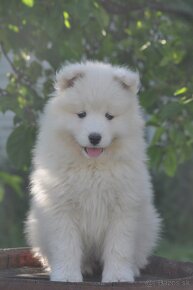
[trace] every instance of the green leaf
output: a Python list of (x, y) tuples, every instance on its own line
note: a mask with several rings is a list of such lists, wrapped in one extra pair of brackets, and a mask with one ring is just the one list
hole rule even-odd
[(71, 28), (71, 24), (70, 24), (69, 20), (64, 20), (64, 24), (66, 27), (66, 28), (70, 29)]
[[(22, 178), (20, 176), (16, 175), (1, 171), (0, 174), (0, 186), (1, 184), (3, 185), (7, 185), (11, 187), (19, 196), (22, 196), (23, 194), (22, 187), (21, 189), (22, 182)], [(3, 189), (4, 191), (4, 186)], [(0, 198), (1, 200), (1, 196)]]
[(167, 175), (171, 177), (174, 176), (174, 175), (176, 171), (177, 166), (177, 162), (176, 155), (174, 150), (170, 148), (166, 153), (164, 159), (163, 164), (164, 170)]
[(27, 6), (31, 8), (34, 6), (34, 0), (22, 0), (22, 3)]
[(158, 127), (153, 137), (151, 144), (154, 145), (159, 141), (161, 137), (165, 130), (163, 127)]
[(182, 94), (183, 94), (188, 91), (187, 87), (183, 87), (174, 92), (175, 97), (176, 96)]
[(9, 29), (17, 33), (19, 32), (19, 30), (18, 26), (10, 24), (8, 26)]
[(185, 105), (186, 105), (193, 102), (193, 97), (187, 98), (189, 97), (184, 96), (180, 98), (179, 103)]
[(154, 145), (153, 145), (148, 148), (148, 154), (150, 157), (150, 166), (155, 169), (155, 168), (157, 169), (160, 165), (162, 158), (163, 152), (161, 151), (163, 151), (162, 147)]
[(4, 187), (0, 182), (0, 201), (1, 203), (4, 197), (5, 192)]
[(16, 167), (21, 169), (25, 166), (29, 166), (30, 165), (31, 151), (34, 141), (35, 137), (35, 130), (33, 127), (29, 127), (22, 125), (21, 125), (15, 129), (11, 134), (8, 139), (7, 144), (7, 152), (9, 157), (12, 162)]
[(66, 28), (70, 29), (71, 27), (71, 25), (69, 19), (69, 13), (66, 11), (64, 11), (63, 14), (64, 20), (64, 24), (66, 27)]
[(95, 17), (97, 21), (97, 24), (102, 28), (100, 29), (104, 28), (103, 29), (107, 27), (109, 22), (109, 16), (107, 12), (106, 14), (106, 12), (101, 6), (99, 10), (98, 8), (93, 11)]
[(139, 21), (138, 19), (137, 24), (137, 28), (140, 29), (144, 26), (143, 25), (142, 21)]

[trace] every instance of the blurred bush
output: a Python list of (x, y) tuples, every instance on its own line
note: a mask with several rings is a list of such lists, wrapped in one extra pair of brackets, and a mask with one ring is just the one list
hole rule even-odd
[[(0, 38), (1, 56), (9, 63), (11, 70), (7, 77), (8, 84), (0, 89), (0, 111), (5, 112), (10, 109), (14, 114), (14, 128), (7, 141), (7, 151), (11, 165), (9, 169), (13, 176), (3, 172), (0, 176), (0, 199), (7, 200), (26, 205), (25, 193), (21, 198), (19, 186), (26, 192), (26, 177), (30, 168), (31, 153), (37, 130), (37, 121), (43, 107), (53, 90), (53, 81), (55, 72), (63, 63), (88, 59), (94, 59), (111, 62), (114, 64), (127, 65), (139, 71), (141, 76), (140, 100), (145, 112), (147, 119), (150, 165), (155, 181), (158, 204), (166, 220), (168, 238), (174, 238), (178, 239), (180, 231), (188, 221), (193, 226), (192, 218), (188, 215), (192, 211), (192, 180), (187, 181), (191, 184), (186, 190), (187, 200), (181, 196), (181, 185), (177, 186), (180, 177), (186, 172), (179, 165), (192, 158), (193, 146), (193, 97), (192, 93), (193, 85), (193, 70), (192, 66), (193, 52), (192, 48), (193, 6), (192, 0), (178, 0), (174, 1), (158, 0), (132, 0), (128, 1), (114, 0), (68, 0), (64, 1), (44, 0), (31, 0), (11, 1), (1, 0), (0, 5)], [(0, 245), (10, 245), (9, 240), (12, 236), (13, 243), (17, 244), (14, 231), (7, 234), (7, 239), (0, 238)], [(2, 212), (3, 202), (0, 206), (1, 219), (7, 223), (6, 212)], [(15, 196), (6, 195), (3, 193), (11, 188), (16, 192)], [(181, 227), (172, 226), (176, 220), (180, 223)], [(183, 209), (180, 207), (182, 200), (185, 204)], [(176, 175), (175, 179), (168, 178)], [(23, 181), (23, 186), (20, 182), (21, 177)], [(178, 205), (174, 210), (173, 204)], [(192, 171), (192, 162), (190, 166)]]

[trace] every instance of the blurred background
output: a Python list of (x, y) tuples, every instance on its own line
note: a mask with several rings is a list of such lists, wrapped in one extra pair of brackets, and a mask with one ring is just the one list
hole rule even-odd
[(149, 166), (153, 179), (155, 194), (155, 201), (163, 220), (162, 239), (156, 253), (162, 256), (182, 260), (193, 260), (193, 64), (193, 0), (177, 0), (173, 1), (155, 0), (62, 0), (58, 1), (50, 0), (0, 0), (0, 7), (0, 247), (18, 247), (26, 245), (23, 233), (23, 224), (29, 205), (29, 192), (28, 177), (30, 170), (31, 151), (33, 147), (37, 129), (37, 120), (49, 96), (53, 91), (53, 81), (56, 70), (64, 63), (90, 59), (94, 59), (128, 66), (139, 71), (142, 81), (139, 97), (143, 108), (147, 126), (146, 135), (148, 144)]

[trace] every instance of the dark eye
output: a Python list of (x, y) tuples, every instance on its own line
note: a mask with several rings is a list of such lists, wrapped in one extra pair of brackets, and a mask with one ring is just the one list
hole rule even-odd
[(106, 113), (105, 116), (108, 120), (111, 120), (115, 117), (113, 116), (108, 113)]
[(86, 117), (86, 112), (79, 112), (81, 113), (77, 113), (77, 115), (79, 118), (83, 118)]

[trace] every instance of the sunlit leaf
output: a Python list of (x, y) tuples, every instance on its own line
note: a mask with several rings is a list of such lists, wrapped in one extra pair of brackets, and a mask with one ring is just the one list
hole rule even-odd
[(183, 87), (179, 89), (174, 92), (175, 97), (176, 96), (182, 94), (183, 94), (188, 91), (187, 87)]
[(161, 39), (159, 42), (163, 45), (164, 45), (168, 42), (164, 39)]
[(71, 24), (70, 24), (69, 20), (65, 20), (64, 23), (66, 27), (66, 28), (70, 29), (71, 28)]
[(137, 23), (137, 28), (140, 29), (141, 29), (143, 25), (142, 23), (143, 22), (138, 20)]
[(34, 0), (22, 0), (22, 3), (31, 8), (34, 6)]
[(71, 25), (69, 19), (69, 13), (66, 11), (64, 11), (63, 14), (64, 20), (64, 24), (66, 28), (70, 29), (71, 27)]
[(64, 19), (69, 19), (69, 13), (66, 11), (63, 12)]
[(99, 4), (95, 1), (94, 2), (94, 6), (97, 8), (99, 8)]
[(184, 96), (184, 97), (181, 98), (179, 102), (184, 105), (186, 105), (193, 102), (193, 97), (189, 98), (188, 98)]
[(27, 102), (26, 98), (23, 96), (18, 96), (17, 99), (18, 103), (20, 108), (22, 109), (26, 106)]
[(8, 27), (9, 29), (17, 33), (19, 32), (19, 28), (17, 26), (9, 24)]
[(142, 51), (147, 49), (151, 44), (149, 41), (147, 42), (143, 45), (141, 46), (140, 50)]

